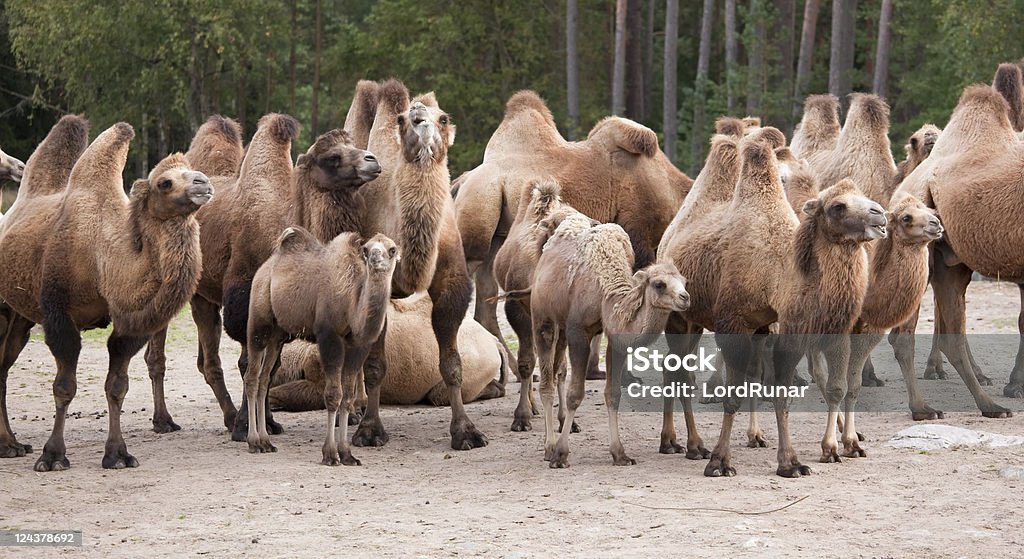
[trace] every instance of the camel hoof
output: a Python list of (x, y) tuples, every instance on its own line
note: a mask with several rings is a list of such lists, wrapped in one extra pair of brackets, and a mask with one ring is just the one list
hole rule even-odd
[(341, 456), (341, 461), (342, 465), (347, 466), (360, 466), (362, 465), (361, 461), (356, 458), (350, 454)]
[(684, 452), (684, 447), (678, 443), (675, 439), (663, 439), (660, 444), (659, 453), (664, 454), (676, 454)]
[[(823, 449), (821, 457), (819, 459), (819, 463), (841, 463), (842, 461), (838, 453), (838, 447), (828, 449)], [(785, 477), (790, 477), (788, 476), (782, 476)]]
[(606, 380), (606, 372), (598, 368), (594, 369), (588, 370), (585, 379), (589, 381), (592, 380)]
[(365, 420), (364, 416), (364, 422), (359, 425), (352, 437), (352, 444), (359, 447), (382, 447), (389, 441), (389, 437), (379, 419), (375, 420)]
[(488, 443), (487, 437), (469, 422), (461, 428), (453, 428), (451, 435), (451, 448), (457, 450), (469, 450), (486, 446)]
[(921, 421), (943, 419), (945, 414), (942, 411), (936, 410), (927, 405), (919, 409), (911, 409), (912, 415), (912, 419), (915, 421)]
[(685, 456), (688, 459), (693, 460), (697, 460), (706, 459), (710, 457), (710, 451), (701, 445), (697, 445), (692, 447), (688, 446)]
[(866, 453), (855, 440), (850, 442), (844, 442), (844, 451), (842, 454), (843, 457), (850, 458), (862, 458), (866, 457)]
[(23, 457), (33, 452), (32, 446), (21, 444), (15, 441), (11, 443), (3, 443), (0, 447), (0, 458), (12, 458)]
[(722, 403), (723, 399), (719, 397), (702, 397), (697, 401), (701, 404), (711, 404)]
[(274, 435), (278, 435), (284, 432), (284, 429), (282, 425), (274, 420), (269, 414), (266, 421), (266, 426), (268, 433)]
[(562, 469), (570, 467), (567, 456), (556, 458), (549, 461), (549, 467), (553, 469)]
[(862, 386), (867, 387), (883, 387), (886, 383), (877, 377), (873, 371), (869, 373), (862, 373)]
[[(570, 433), (580, 433), (581, 430), (578, 424), (574, 421), (573, 421), (570, 429)], [(562, 433), (564, 425), (564, 420), (560, 420), (559, 425), (558, 433)]]
[(355, 426), (359, 425), (362, 419), (363, 413), (360, 411), (356, 412), (349, 413), (347, 425), (351, 426)]
[(63, 471), (71, 468), (71, 464), (64, 453), (57, 455), (44, 451), (34, 465), (33, 469), (37, 472), (58, 471)]
[(169, 415), (162, 417), (153, 417), (153, 431), (157, 433), (163, 434), (181, 430), (181, 427), (173, 421), (174, 420)]
[(629, 466), (637, 464), (636, 460), (631, 458), (626, 455), (623, 455), (619, 457), (613, 457), (613, 466)]
[(524, 432), (532, 430), (532, 426), (530, 418), (515, 418), (512, 423), (511, 428), (511, 432)]
[(229, 430), (233, 430), (235, 426), (237, 415), (237, 409), (232, 409), (224, 414), (224, 423), (225, 427)]
[(102, 467), (105, 469), (115, 469), (134, 468), (139, 466), (138, 460), (133, 456), (124, 451), (118, 451), (117, 453), (105, 455), (102, 460)]
[(1004, 388), (1003, 393), (1005, 397), (1014, 398), (1024, 398), (1024, 384), (1020, 383), (1016, 383), (1014, 384), (1007, 384)]
[(947, 380), (947, 373), (940, 367), (933, 368), (929, 367), (925, 369), (924, 375), (924, 379), (929, 380)]
[(809, 381), (798, 374), (795, 374), (793, 381), (793, 386), (809, 386)]
[(732, 477), (736, 475), (736, 470), (728, 462), (728, 460), (713, 455), (709, 464), (705, 467), (704, 474), (705, 477)]
[(798, 478), (802, 476), (808, 476), (812, 474), (810, 468), (799, 463), (795, 463), (787, 467), (780, 465), (777, 470), (776, 474), (781, 477), (790, 478)]
[(258, 440), (254, 441), (250, 441), (248, 446), (250, 453), (271, 453), (277, 451), (276, 447), (268, 441)]
[(748, 438), (747, 448), (767, 448), (767, 442), (763, 434), (764, 433), (758, 433)]
[(976, 377), (979, 383), (984, 386), (989, 386), (993, 385), (993, 380), (989, 377), (986, 376), (980, 372), (976, 372)]
[(330, 456), (325, 453), (325, 454), (321, 462), (322, 465), (333, 467), (342, 465), (342, 463), (339, 455), (337, 454)]
[(1000, 419), (1011, 418), (1014, 414), (1008, 409), (994, 404), (987, 410), (982, 410), (983, 417)]

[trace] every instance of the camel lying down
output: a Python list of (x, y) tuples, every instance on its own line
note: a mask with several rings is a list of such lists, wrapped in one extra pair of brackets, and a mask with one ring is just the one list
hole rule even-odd
[[(437, 406), (449, 406), (448, 390), (438, 367), (438, 347), (432, 335), (430, 319), (432, 305), (429, 296), (418, 294), (408, 298), (391, 301), (387, 321), (388, 335), (385, 342), (385, 353), (390, 371), (381, 388), (381, 403), (403, 405), (424, 403)], [(505, 393), (505, 384), (510, 365), (500, 341), (473, 319), (468, 317), (463, 322), (458, 334), (459, 351), (463, 362), (462, 398), (465, 402), (502, 397)], [(316, 346), (306, 342), (297, 342), (286, 346), (282, 353), (280, 367), (273, 379), (269, 393), (269, 404), (273, 410), (304, 411), (324, 409), (324, 393), (325, 379)]]

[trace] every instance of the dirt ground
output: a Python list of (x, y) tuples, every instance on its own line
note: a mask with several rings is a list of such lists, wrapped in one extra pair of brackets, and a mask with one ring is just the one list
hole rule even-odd
[[(1022, 447), (976, 448), (924, 452), (889, 448), (885, 443), (894, 433), (913, 424), (900, 399), (905, 396), (898, 370), (879, 370), (898, 411), (858, 415), (869, 458), (817, 464), (823, 417), (796, 413), (791, 423), (797, 450), (814, 475), (797, 480), (775, 477), (774, 418), (762, 417), (770, 448), (746, 449), (744, 415), (732, 435), (737, 478), (703, 478), (704, 462), (657, 453), (661, 414), (631, 413), (621, 416), (623, 439), (637, 466), (613, 467), (607, 449), (607, 425), (600, 382), (591, 382), (578, 418), (583, 432), (572, 439), (571, 469), (552, 471), (542, 459), (543, 420), (536, 417), (532, 433), (509, 432), (519, 386), (511, 383), (506, 398), (467, 405), (468, 413), (491, 440), (488, 447), (463, 453), (449, 449), (447, 408), (389, 407), (382, 414), (392, 442), (380, 449), (354, 449), (363, 466), (331, 468), (319, 465), (324, 413), (277, 414), (287, 432), (274, 438), (278, 453), (251, 456), (243, 443), (230, 442), (214, 398), (195, 368), (194, 330), (186, 314), (175, 320), (170, 338), (167, 390), (170, 411), (183, 430), (162, 436), (151, 432), (151, 390), (141, 354), (131, 363), (131, 387), (122, 421), (128, 448), (140, 461), (140, 468), (110, 472), (99, 467), (107, 425), (103, 384), (107, 357), (101, 336), (88, 335), (79, 368), (79, 388), (66, 429), (71, 471), (36, 474), (31, 468), (52, 426), (52, 358), (37, 334), (11, 373), (8, 408), (20, 441), (36, 447), (29, 457), (0, 460), (0, 529), (80, 529), (84, 535), (84, 548), (0, 548), (0, 557), (43, 556), (95, 557), (234, 556), (286, 557), (333, 553), (343, 556), (641, 556), (667, 552), (672, 556), (718, 555), (733, 557), (819, 556), (900, 557), (1018, 556), (1024, 547), (1023, 481), (1003, 478), (1000, 469), (1024, 466)], [(973, 282), (968, 299), (970, 332), (1015, 333), (1019, 299), (1015, 285)], [(952, 412), (941, 423), (1010, 435), (1024, 433), (1024, 413), (1005, 420), (984, 419), (976, 412)], [(709, 448), (717, 439), (721, 406), (699, 406), (700, 430)], [(996, 382), (986, 390), (1000, 396), (1009, 370), (985, 370)], [(954, 373), (948, 381), (925, 381), (968, 397), (960, 379)], [(931, 331), (931, 304), (925, 307), (920, 331)], [(235, 363), (237, 345), (227, 342), (224, 363)], [(238, 399), (241, 380), (229, 373), (229, 387)], [(996, 400), (1019, 411), (1024, 405), (1001, 398)], [(769, 512), (803, 498), (785, 510)]]

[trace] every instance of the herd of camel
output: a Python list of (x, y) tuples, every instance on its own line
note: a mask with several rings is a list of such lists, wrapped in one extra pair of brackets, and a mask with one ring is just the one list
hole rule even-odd
[[(166, 407), (164, 388), (166, 328), (189, 302), (199, 340), (197, 365), (216, 397), (233, 440), (246, 441), (251, 452), (275, 451), (269, 435), (282, 432), (270, 410), (327, 409), (323, 464), (359, 465), (350, 447), (387, 444), (380, 404), (428, 402), (451, 407), (451, 447), (463, 451), (488, 444), (465, 411), (465, 401), (503, 396), (508, 372), (521, 382), (511, 430), (528, 431), (538, 410), (532, 386), (534, 367), (539, 367), (545, 458), (551, 467), (568, 467), (569, 441), (587, 377), (595, 377), (602, 334), (608, 337), (605, 392), (613, 464), (633, 464), (619, 436), (618, 417), (627, 346), (646, 344), (666, 332), (673, 354), (693, 353), (705, 329), (715, 334), (729, 387), (753, 380), (793, 386), (796, 366), (804, 357), (828, 407), (820, 461), (866, 456), (854, 420), (861, 385), (879, 385), (867, 356), (888, 332), (905, 380), (913, 419), (941, 418), (918, 391), (913, 360), (918, 308), (930, 281), (936, 297), (935, 338), (925, 377), (943, 376), (942, 355), (958, 371), (985, 417), (1010, 417), (981, 387), (991, 382), (975, 364), (965, 337), (965, 291), (974, 271), (1024, 286), (1024, 231), (1013, 218), (1024, 210), (1024, 84), (1019, 66), (1002, 64), (992, 84), (967, 87), (944, 130), (927, 124), (909, 139), (906, 160), (895, 164), (889, 142), (889, 106), (878, 96), (853, 93), (844, 123), (835, 96), (811, 96), (789, 145), (781, 132), (753, 118), (719, 118), (701, 174), (691, 180), (664, 157), (654, 131), (622, 117), (604, 118), (583, 141), (565, 141), (541, 97), (527, 90), (513, 95), (478, 167), (451, 181), (447, 158), (456, 127), (431, 93), (413, 97), (400, 81), (359, 81), (343, 127), (323, 134), (293, 162), (291, 149), (300, 125), (287, 114), (266, 114), (248, 146), (236, 121), (214, 115), (198, 130), (187, 153), (167, 156), (125, 194), (122, 178), (133, 128), (119, 122), (88, 142), (88, 122), (74, 115), (60, 119), (25, 164), (0, 151), (0, 178), (21, 181), (17, 199), (0, 223), (0, 458), (21, 457), (34, 450), (15, 439), (6, 403), (8, 372), (28, 341), (31, 328), (40, 323), (56, 363), (54, 428), (33, 468), (39, 472), (70, 468), (64, 438), (65, 415), (76, 393), (81, 331), (113, 325), (107, 344), (110, 361), (105, 386), (110, 420), (102, 467), (136, 467), (119, 427), (131, 358), (143, 348), (153, 388), (155, 431), (179, 430)], [(673, 400), (665, 399), (659, 451), (708, 460), (705, 476), (733, 476), (729, 440), (742, 399), (728, 396), (718, 443), (709, 452), (697, 430), (690, 398), (683, 398), (686, 444), (676, 437)], [(789, 436), (789, 397), (773, 398), (778, 428), (778, 476), (807, 475)], [(244, 396), (237, 409), (225, 385), (219, 350), (222, 330), (240, 343)], [(1021, 350), (1003, 394), (1024, 398), (1024, 354)], [(520, 342), (514, 358), (497, 325), (499, 300)], [(755, 414), (750, 413), (748, 446), (767, 446)], [(664, 380), (693, 382), (693, 373), (678, 372)], [(476, 282), (475, 321), (466, 317)]]

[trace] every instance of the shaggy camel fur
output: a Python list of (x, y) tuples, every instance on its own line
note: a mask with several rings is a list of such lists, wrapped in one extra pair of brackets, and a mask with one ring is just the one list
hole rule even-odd
[[(448, 388), (452, 411), (450, 427), (452, 449), (463, 450), (486, 446), (487, 440), (465, 413), (462, 398), (462, 366), (457, 337), (460, 326), (468, 308), (472, 290), (450, 190), (447, 154), (454, 141), (456, 129), (449, 115), (440, 108), (432, 92), (410, 99), (408, 91), (401, 82), (390, 80), (376, 87), (376, 110), (371, 114), (358, 108), (370, 105), (364, 99), (373, 88), (364, 83), (357, 91), (345, 125), (346, 130), (370, 129), (367, 146), (385, 162), (382, 175), (361, 190), (360, 232), (366, 237), (381, 232), (394, 239), (402, 251), (403, 260), (395, 271), (393, 291), (400, 298), (425, 289), (432, 300), (431, 323), (439, 351), (439, 369)], [(379, 415), (380, 387), (386, 373), (384, 354), (386, 329), (371, 352), (364, 367), (368, 403), (361, 422), (353, 437), (355, 446), (380, 446), (387, 443), (388, 437)]]
[[(381, 402), (386, 404), (409, 405), (423, 403), (438, 406), (449, 406), (447, 386), (436, 366), (438, 362), (437, 345), (422, 339), (422, 332), (430, 330), (431, 301), (424, 293), (405, 299), (391, 301), (387, 319), (390, 336), (386, 340), (385, 350), (390, 374), (385, 379), (381, 389)], [(324, 376), (316, 346), (304, 341), (287, 345), (282, 353), (281, 366), (273, 378), (269, 393), (270, 408), (288, 411), (303, 411), (324, 409)], [(509, 370), (507, 355), (499, 341), (471, 318), (466, 317), (459, 331), (459, 351), (466, 369), (461, 393), (465, 402), (501, 397), (505, 394), (504, 386)]]
[(839, 99), (832, 95), (812, 95), (805, 98), (803, 115), (800, 122), (795, 127), (790, 147), (796, 157), (802, 159), (807, 159), (812, 168), (817, 171), (835, 148), (840, 134), (841, 128), (839, 117)]
[[(134, 132), (129, 124), (119, 123), (99, 135), (75, 163), (65, 184), (27, 184), (14, 209), (5, 217), (0, 242), (4, 258), (0, 266), (0, 295), (21, 318), (18, 332), (8, 332), (5, 355), (15, 357), (32, 323), (42, 323), (46, 341), (58, 364), (53, 388), (56, 407), (54, 429), (34, 467), (37, 472), (70, 468), (63, 436), (66, 413), (76, 391), (77, 360), (81, 349), (80, 331), (113, 323), (113, 331), (107, 343), (110, 359), (106, 390), (109, 413), (109, 430), (102, 463), (103, 468), (137, 467), (138, 461), (128, 453), (119, 425), (122, 406), (128, 387), (127, 368), (131, 357), (182, 308), (196, 288), (200, 272), (199, 226), (193, 214), (214, 195), (208, 177), (190, 169), (184, 155), (173, 154), (158, 164), (146, 179), (136, 180), (129, 197), (124, 194), (121, 176)], [(32, 181), (63, 178), (67, 161), (76, 155), (87, 126), (83, 119), (62, 120), (30, 161), (25, 177)], [(58, 145), (73, 148), (67, 153), (52, 153)]]
[[(717, 332), (719, 320), (738, 313), (737, 322), (754, 324), (753, 330), (764, 329), (775, 320), (767, 297), (770, 289), (774, 289), (788, 248), (788, 240), (796, 226), (796, 218), (784, 197), (779, 201), (756, 189), (755, 181), (767, 163), (756, 157), (757, 149), (748, 154), (752, 159), (745, 167), (740, 151), (740, 144), (774, 150), (783, 147), (784, 137), (777, 129), (769, 127), (754, 131), (743, 139), (721, 135), (715, 136), (706, 162), (676, 220), (679, 226), (666, 233), (659, 248), (658, 258), (671, 260), (689, 281), (692, 304), (686, 313), (672, 314), (666, 326), (670, 351), (679, 356), (690, 354), (696, 348), (704, 329)], [(697, 431), (690, 398), (683, 400), (687, 431), (686, 457), (690, 459), (706, 458), (710, 455)], [(665, 399), (660, 447), (661, 453), (682, 453), (685, 448), (677, 442), (674, 420), (674, 402)], [(696, 378), (692, 373), (666, 374), (665, 383), (683, 381), (692, 385)], [(763, 278), (764, 284), (746, 286), (736, 285), (744, 275)], [(753, 425), (750, 444), (763, 445), (763, 437)], [(736, 294), (736, 300), (725, 298), (732, 293)], [(757, 203), (756, 210), (745, 205)], [(745, 169), (750, 177), (740, 174)], [(781, 183), (777, 186), (782, 197)]]
[[(569, 218), (560, 225), (546, 245), (538, 262), (531, 298), (534, 336), (541, 373), (540, 391), (545, 420), (545, 458), (553, 469), (568, 467), (570, 425), (583, 398), (585, 375), (591, 340), (603, 331), (609, 336), (608, 373), (605, 388), (605, 401), (609, 416), (610, 451), (615, 465), (631, 465), (637, 463), (625, 453), (618, 430), (618, 407), (621, 394), (620, 378), (625, 366), (627, 346), (647, 344), (661, 333), (670, 312), (684, 311), (690, 305), (684, 279), (671, 263), (654, 264), (632, 274), (634, 259), (628, 235), (616, 224), (599, 225), (579, 231), (578, 219)], [(561, 434), (556, 443), (553, 407), (556, 375), (567, 345), (572, 369), (565, 420), (560, 427)]]
[[(243, 159), (238, 178), (222, 177), (215, 179), (219, 197), (196, 214), (201, 224), (203, 273), (191, 307), (199, 338), (198, 367), (213, 390), (222, 411), (224, 423), (232, 432), (232, 440), (243, 441), (248, 431), (246, 413), (238, 414), (224, 382), (219, 352), (221, 333), (220, 306), (224, 308), (223, 330), (244, 346), (251, 280), (257, 269), (269, 256), (281, 231), (291, 223), (308, 229), (323, 243), (357, 226), (355, 191), (380, 173), (380, 166), (373, 154), (355, 147), (344, 130), (334, 130), (323, 134), (292, 166), (291, 143), (298, 133), (298, 123), (288, 115), (270, 114), (263, 117)], [(225, 133), (233, 127), (208, 123), (193, 141), (189, 156), (221, 169), (230, 169), (233, 161), (242, 154), (238, 136)], [(165, 359), (163, 337), (158, 334), (151, 342), (147, 355), (151, 378), (159, 378), (161, 387)], [(161, 399), (155, 407), (154, 430), (163, 432), (176, 429)], [(244, 350), (239, 360), (239, 370), (244, 376), (247, 354)], [(267, 414), (271, 432), (280, 432), (281, 427)]]
[(818, 197), (819, 191), (819, 183), (812, 169), (805, 159), (797, 159), (790, 148), (783, 147), (776, 150), (776, 156), (779, 163), (779, 172), (785, 191), (787, 199), (795, 213), (801, 212), (804, 205), (809, 199)]
[(6, 181), (21, 182), (25, 166), (23, 162), (16, 158), (7, 154), (0, 149), (0, 181)]
[[(1010, 112), (1007, 100), (991, 87), (978, 85), (965, 89), (949, 122), (936, 142), (929, 157), (901, 185), (900, 190), (914, 194), (935, 209), (942, 218), (946, 231), (946, 237), (936, 245), (932, 279), (943, 335), (938, 338), (938, 343), (971, 392), (982, 414), (987, 417), (1008, 417), (1012, 413), (1008, 409), (997, 405), (983, 390), (970, 362), (965, 333), (965, 292), (973, 271), (1019, 284), (1024, 297), (1024, 254), (1019, 249), (1024, 239), (1024, 232), (1014, 225), (1014, 217), (1024, 210), (1024, 203), (1016, 193), (1023, 186), (1019, 168), (1024, 149), (1009, 119)], [(1024, 350), (1022, 346), (1004, 392), (1009, 397), (1024, 397)], [(1024, 347), (1024, 312), (1019, 323)], [(1019, 81), (1019, 69), (1011, 67)]]
[[(802, 220), (793, 237), (791, 255), (783, 276), (783, 287), (777, 292), (774, 307), (778, 309), (779, 335), (775, 345), (773, 358), (777, 382), (783, 386), (790, 385), (797, 364), (809, 350), (823, 352), (828, 368), (828, 376), (824, 392), (829, 413), (822, 444), (822, 463), (838, 459), (838, 447), (835, 437), (839, 406), (847, 392), (848, 376), (857, 376), (857, 372), (847, 375), (851, 351), (851, 333), (862, 313), (869, 282), (869, 265), (865, 243), (886, 237), (888, 221), (881, 206), (863, 195), (851, 180), (844, 179), (807, 202), (802, 211), (808, 216)], [(779, 428), (778, 475), (785, 477), (808, 475), (810, 470), (799, 462), (790, 440), (788, 429), (789, 397), (779, 396), (773, 399)], [(856, 447), (857, 436), (853, 430), (852, 411), (846, 418), (843, 442)]]
[[(248, 443), (250, 452), (276, 452), (266, 428), (267, 394), (274, 371), (279, 367), (282, 347), (290, 339), (299, 338), (316, 343), (325, 377), (324, 401), (327, 411), (327, 435), (323, 448), (323, 465), (360, 465), (352, 455), (347, 435), (348, 418), (359, 390), (360, 371), (371, 347), (383, 330), (395, 267), (400, 258), (396, 244), (384, 235), (377, 235), (364, 243), (356, 233), (343, 233), (325, 246), (302, 227), (289, 227), (281, 234), (278, 247), (253, 277), (247, 338), (250, 367), (246, 372), (244, 381), (248, 407)], [(340, 454), (335, 428), (339, 410), (341, 430)]]
[(561, 197), (568, 204), (590, 217), (604, 223), (619, 223), (630, 236), (638, 268), (653, 263), (658, 242), (694, 182), (670, 163), (658, 147), (657, 135), (651, 130), (632, 121), (616, 117), (605, 118), (594, 126), (584, 141), (568, 142), (562, 137), (545, 102), (533, 91), (520, 91), (509, 97), (504, 118), (488, 142), (482, 164), (460, 178), (456, 204), (459, 226), (470, 272), (475, 275), (476, 293), (475, 317), (500, 339), (495, 303), (489, 302), (499, 291), (492, 273), (493, 257), (506, 237), (523, 197), (529, 198), (528, 184), (538, 178), (554, 178), (562, 187)]
[[(61, 192), (65, 188), (73, 166), (88, 144), (88, 126), (85, 120), (77, 116), (65, 116), (56, 124), (30, 157), (24, 170), (18, 198), (6, 216), (0, 217), (0, 241), (11, 220), (27, 219), (22, 209), (30, 200)], [(28, 341), (32, 323), (18, 314), (5, 302), (0, 304), (0, 384), (0, 457), (7, 458), (24, 456), (32, 451), (32, 446), (18, 443), (10, 426), (6, 403), (6, 389), (9, 370)], [(42, 257), (44, 247), (34, 243), (33, 261), (38, 262)], [(12, 281), (28, 281), (24, 275)], [(5, 262), (0, 262), (2, 268)]]

